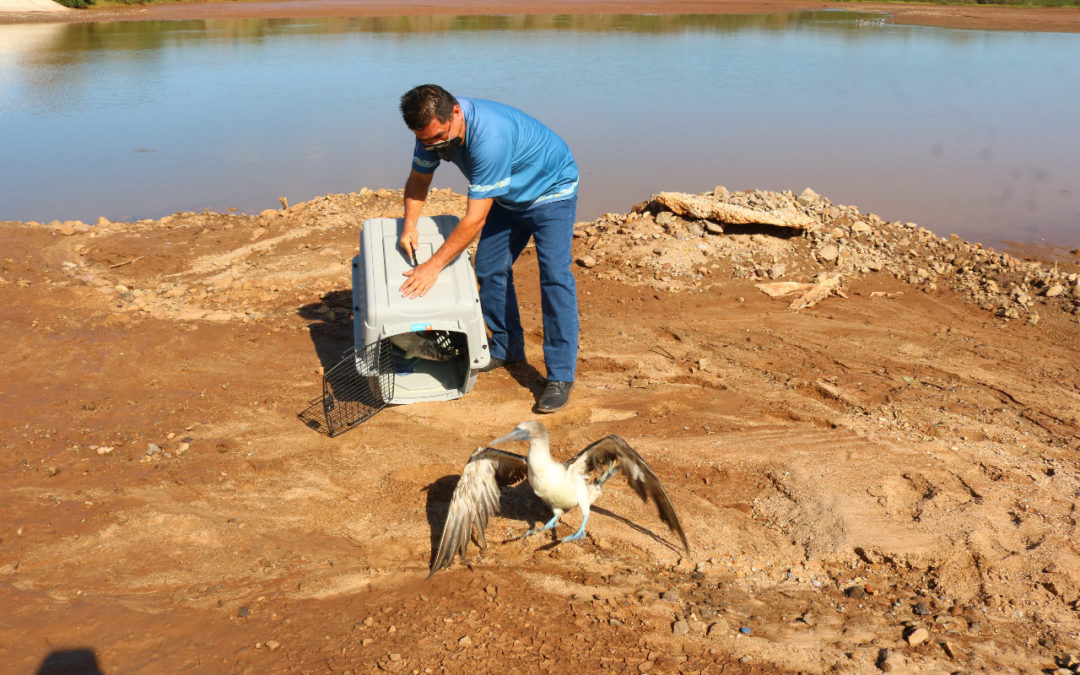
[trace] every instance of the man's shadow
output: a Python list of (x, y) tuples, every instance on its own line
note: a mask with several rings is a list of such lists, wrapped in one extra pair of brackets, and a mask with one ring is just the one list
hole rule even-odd
[(526, 361), (508, 365), (504, 367), (508, 374), (523, 388), (529, 390), (534, 397), (538, 399), (544, 388), (546, 381), (545, 376), (541, 374), (537, 368)]

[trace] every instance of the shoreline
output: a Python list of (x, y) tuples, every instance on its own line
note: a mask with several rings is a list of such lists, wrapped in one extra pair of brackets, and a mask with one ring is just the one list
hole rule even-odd
[(1080, 8), (1038, 8), (995, 6), (949, 6), (914, 4), (825, 2), (753, 0), (677, 0), (673, 2), (638, 0), (579, 2), (572, 0), (554, 0), (542, 3), (535, 0), (455, 0), (449, 3), (435, 3), (430, 0), (404, 0), (400, 2), (385, 0), (305, 0), (259, 1), (249, 2), (181, 2), (138, 7), (108, 7), (60, 12), (0, 11), (0, 24), (57, 22), (68, 23), (218, 19), (412, 16), (419, 15), (684, 14), (780, 14), (799, 11), (832, 9), (889, 14), (891, 23), (967, 29), (1064, 32), (1080, 32)]

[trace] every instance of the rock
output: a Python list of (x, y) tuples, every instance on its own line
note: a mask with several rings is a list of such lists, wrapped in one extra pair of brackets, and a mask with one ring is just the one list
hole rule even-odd
[(723, 234), (724, 230), (722, 226), (718, 223), (711, 221), (707, 220), (704, 221), (705, 231), (710, 234), (717, 235)]
[(832, 263), (839, 257), (839, 247), (833, 244), (828, 244), (817, 250), (817, 255), (825, 262)]
[(866, 591), (861, 585), (856, 585), (848, 588), (844, 591), (847, 596), (853, 599), (861, 599), (866, 595)]
[(905, 637), (905, 639), (911, 647), (915, 647), (924, 642), (929, 638), (929, 631), (924, 628), (916, 628), (908, 633)]
[(585, 255), (578, 258), (576, 262), (581, 266), (587, 268), (591, 268), (596, 266), (597, 260), (593, 256), (589, 255)]
[(718, 621), (709, 625), (706, 631), (706, 635), (710, 637), (716, 637), (728, 633), (730, 629), (727, 623), (723, 621)]
[(852, 232), (858, 234), (865, 234), (871, 232), (872, 228), (867, 224), (861, 220), (855, 222), (851, 227)]
[(672, 634), (677, 637), (680, 637), (688, 634), (690, 629), (687, 621), (681, 619), (676, 621), (672, 625)]
[(109, 446), (101, 446), (96, 448), (96, 453), (99, 455), (104, 455), (109, 454), (113, 452), (114, 448)]
[(787, 268), (784, 263), (776, 263), (769, 268), (768, 273), (769, 278), (774, 279), (784, 276), (786, 272)]
[(1045, 291), (1045, 296), (1049, 298), (1056, 297), (1060, 295), (1064, 292), (1065, 288), (1062, 284), (1054, 284)]
[(681, 597), (677, 590), (672, 589), (664, 592), (660, 597), (664, 600), (670, 602), (676, 603), (681, 602)]
[(466, 635), (458, 640), (458, 646), (471, 646), (473, 643), (470, 636)]
[(162, 453), (162, 448), (157, 444), (153, 443), (149, 443), (147, 448), (146, 455), (149, 456), (153, 456), (158, 455)]
[(821, 198), (820, 195), (807, 186), (800, 194), (797, 200), (799, 203), (808, 206), (820, 202)]
[(929, 615), (931, 611), (925, 601), (918, 601), (913, 608), (913, 612), (917, 615), (922, 616)]
[(942, 649), (949, 658), (956, 658), (956, 650), (954, 646), (948, 640), (943, 640), (939, 643)]
[(103, 216), (97, 220), (96, 225), (98, 227), (103, 227), (101, 228), (107, 227), (111, 225), (111, 221)]
[(275, 651), (280, 647), (280, 643), (274, 640), (266, 640), (265, 645), (271, 652)]
[[(732, 224), (758, 224), (799, 229), (807, 229), (812, 227), (815, 221), (792, 206), (788, 206), (771, 209), (756, 209), (723, 202), (711, 195), (695, 195), (671, 192), (662, 192), (655, 196), (652, 201), (664, 209), (680, 216)], [(656, 222), (660, 222), (659, 215)]]
[(902, 655), (887, 648), (883, 648), (879, 650), (876, 665), (882, 672), (894, 672), (902, 670), (906, 666), (906, 661)]

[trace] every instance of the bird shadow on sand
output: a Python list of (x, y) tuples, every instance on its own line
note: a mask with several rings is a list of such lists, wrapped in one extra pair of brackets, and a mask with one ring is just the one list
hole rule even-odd
[[(521, 533), (514, 536), (490, 541), (500, 544), (507, 544), (521, 540), (528, 529), (541, 526), (552, 518), (553, 512), (533, 491), (525, 480), (516, 485), (501, 487), (497, 517), (522, 522)], [(433, 563), (446, 522), (450, 502), (459, 480), (460, 475), (448, 475), (438, 479), (423, 488), (427, 493), (426, 514), (430, 529), (430, 549), (429, 566)], [(611, 518), (648, 537), (676, 553), (683, 554), (682, 548), (672, 543), (650, 530), (618, 514), (594, 505), (590, 511), (594, 514)], [(546, 552), (562, 544), (561, 537), (555, 530), (542, 535), (552, 540), (537, 549)], [(577, 529), (562, 523), (563, 536), (573, 533)], [(591, 539), (589, 532), (585, 535)]]
[[(680, 546), (672, 543), (650, 530), (606, 509), (594, 505), (590, 508), (592, 514), (608, 517), (620, 522), (637, 532), (648, 537), (681, 556), (685, 554)], [(553, 540), (537, 549), (541, 551), (548, 551), (564, 543), (561, 539), (577, 531), (568, 524), (563, 526), (564, 532), (560, 535), (554, 529), (547, 534)], [(499, 543), (506, 543), (523, 539), (519, 536), (504, 540)], [(587, 529), (585, 536), (595, 545), (596, 541)], [(575, 542), (565, 542), (571, 545)]]
[[(499, 509), (497, 515), (502, 518), (519, 521), (528, 525), (521, 532), (551, 519), (552, 512), (548, 506), (536, 496), (526, 481), (513, 486), (505, 486), (500, 489)], [(430, 529), (430, 543), (431, 549), (429, 565), (434, 561), (446, 522), (450, 501), (460, 478), (459, 474), (441, 477), (422, 489), (427, 492), (426, 513)], [(491, 540), (505, 543), (517, 540), (521, 536), (502, 540)]]

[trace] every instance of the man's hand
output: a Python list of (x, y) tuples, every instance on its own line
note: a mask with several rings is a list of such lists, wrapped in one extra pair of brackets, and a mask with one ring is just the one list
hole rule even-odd
[(416, 266), (416, 252), (418, 245), (418, 235), (415, 223), (411, 225), (405, 224), (399, 242), (400, 246), (404, 251), (413, 265)]
[(412, 299), (424, 296), (435, 285), (442, 267), (430, 260), (402, 273), (408, 278), (399, 289), (402, 297)]

